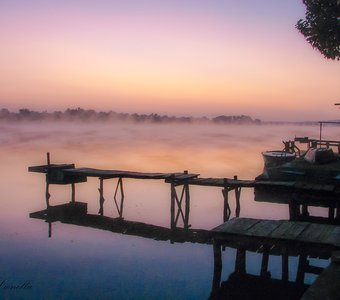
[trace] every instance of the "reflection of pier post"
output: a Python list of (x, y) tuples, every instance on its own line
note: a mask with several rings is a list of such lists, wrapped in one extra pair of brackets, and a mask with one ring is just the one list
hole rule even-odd
[[(178, 225), (179, 217), (181, 217), (183, 224), (183, 228), (187, 229), (191, 226), (189, 225), (190, 203), (190, 199), (189, 184), (185, 182), (183, 183), (171, 182), (171, 192), (170, 215), (170, 219), (171, 219), (170, 223), (171, 229), (175, 229)], [(178, 186), (182, 186), (181, 196), (179, 198), (178, 196), (176, 188)], [(184, 174), (188, 174), (188, 171), (184, 171)]]
[(98, 213), (103, 216), (104, 211), (103, 206), (104, 201), (105, 201), (103, 194), (103, 179), (101, 176), (99, 179), (100, 182), (100, 186), (98, 190), (100, 195), (99, 202), (100, 206), (99, 211)]
[(220, 242), (216, 241), (215, 240), (213, 244), (214, 264), (214, 269), (212, 287), (212, 296), (219, 290), (221, 281), (222, 265), (222, 259), (221, 246)]
[[(49, 188), (49, 172), (46, 172), (46, 187), (45, 194), (46, 206), (48, 209), (50, 205), (49, 202), (50, 197)], [(50, 154), (51, 153), (47, 152), (47, 166), (50, 166)]]
[[(114, 198), (115, 206), (116, 206), (119, 217), (119, 218), (123, 218), (123, 210), (124, 198), (125, 198), (123, 186), (123, 181), (121, 177), (119, 177), (118, 180), (115, 190), (114, 194)], [(104, 187), (104, 179), (106, 178), (100, 177), (99, 178), (100, 182), (100, 186), (98, 189), (100, 195), (99, 200), (99, 204), (100, 206), (98, 214), (103, 215), (104, 213), (104, 209), (103, 205), (105, 201), (104, 194), (103, 185)]]
[[(120, 218), (123, 218), (123, 210), (124, 198), (123, 181), (121, 177), (118, 180), (115, 191), (114, 197), (114, 201)], [(118, 191), (120, 191), (120, 200), (118, 196), (118, 195)], [(119, 204), (117, 203), (120, 202)]]

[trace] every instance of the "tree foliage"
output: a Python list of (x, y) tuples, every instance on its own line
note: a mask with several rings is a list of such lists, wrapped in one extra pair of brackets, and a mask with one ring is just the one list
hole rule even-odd
[(306, 7), (306, 13), (305, 20), (301, 19), (297, 22), (296, 27), (304, 36), (308, 42), (312, 45), (312, 47), (320, 51), (327, 59), (340, 60), (340, 0), (302, 0)]

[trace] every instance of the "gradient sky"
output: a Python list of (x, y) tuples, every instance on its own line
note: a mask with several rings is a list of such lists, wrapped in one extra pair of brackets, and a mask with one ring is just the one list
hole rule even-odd
[(300, 0), (243, 0), (78, 0), (26, 0), (0, 0), (0, 106), (15, 110), (22, 107), (40, 110), (50, 110), (78, 107), (129, 112), (170, 114), (199, 116), (203, 115), (214, 116), (221, 114), (245, 114), (265, 120), (334, 119), (340, 117), (340, 111), (333, 104), (340, 101), (340, 62), (327, 60), (309, 45), (294, 27), (297, 20), (304, 17), (305, 8)]

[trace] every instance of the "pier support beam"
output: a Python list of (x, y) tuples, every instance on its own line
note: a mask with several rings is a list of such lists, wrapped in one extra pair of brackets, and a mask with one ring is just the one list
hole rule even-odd
[(74, 203), (75, 203), (75, 183), (72, 183), (71, 186), (71, 202)]
[(211, 299), (213, 299), (215, 294), (216, 294), (220, 287), (221, 280), (222, 266), (222, 259), (221, 246), (220, 242), (216, 241), (214, 241), (213, 245), (214, 265), (214, 269), (212, 285), (212, 290)]
[[(235, 214), (236, 217), (239, 217), (240, 213), (240, 201), (241, 187), (235, 187), (235, 199), (236, 203)], [(237, 176), (234, 176), (234, 180), (237, 180)]]
[(100, 195), (99, 202), (100, 206), (98, 214), (99, 213), (102, 217), (104, 213), (104, 211), (103, 204), (105, 200), (103, 194), (103, 178), (100, 177), (99, 179), (100, 183), (100, 186), (98, 190)]
[[(175, 182), (171, 182), (171, 193), (170, 216), (170, 220), (171, 218), (170, 225), (171, 229), (175, 229), (178, 224), (180, 216), (183, 222), (183, 226), (186, 230), (190, 227), (189, 223), (190, 205), (190, 198), (189, 185), (188, 183), (180, 184)], [(181, 185), (182, 187), (181, 195), (179, 198), (177, 194), (176, 186), (178, 186)], [(187, 174), (187, 171), (184, 171), (185, 174)]]

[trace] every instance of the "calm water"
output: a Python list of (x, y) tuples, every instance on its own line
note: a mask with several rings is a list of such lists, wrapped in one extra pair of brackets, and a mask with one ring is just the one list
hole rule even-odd
[[(45, 208), (44, 195), (44, 175), (27, 172), (27, 166), (45, 164), (45, 153), (50, 150), (52, 163), (74, 163), (80, 167), (88, 167), (153, 172), (181, 172), (185, 170), (195, 173), (200, 173), (202, 177), (231, 177), (235, 175), (242, 179), (252, 179), (262, 171), (261, 151), (283, 148), (282, 140), (302, 136), (318, 137), (318, 126), (223, 126), (184, 125), (84, 124), (70, 123), (64, 124), (0, 124), (1, 197), (0, 224), (0, 298), (5, 299), (206, 299), (210, 296), (214, 267), (212, 246), (188, 243), (173, 243), (147, 239), (56, 222), (52, 224), (52, 237), (48, 239), (48, 224), (40, 220), (29, 218), (29, 213)], [(137, 221), (168, 227), (170, 223), (170, 186), (162, 181), (124, 180), (125, 196), (124, 216), (126, 220)], [(191, 187), (191, 206), (190, 223), (193, 228), (210, 229), (222, 223), (222, 194), (219, 188)], [(288, 219), (288, 207), (284, 205), (255, 202), (252, 188), (241, 192), (241, 217)], [(86, 183), (77, 184), (76, 201), (88, 202), (88, 213), (97, 213), (99, 205), (98, 179), (91, 179)], [(112, 198), (114, 193), (115, 180), (105, 181), (105, 215), (112, 217), (117, 216)], [(71, 195), (69, 186), (51, 186), (51, 205), (68, 202)], [(235, 250), (227, 248), (223, 255), (223, 273), (222, 280), (226, 280), (234, 268)], [(259, 274), (259, 256), (250, 252), (247, 258), (247, 273)], [(281, 262), (277, 257), (270, 257), (269, 268), (273, 278), (281, 278)], [(325, 129), (325, 138), (337, 138), (337, 128), (331, 127)], [(20, 285), (24, 283), (32, 288), (11, 290), (3, 289), (4, 285)], [(296, 261), (293, 257), (290, 261), (290, 280), (294, 280), (296, 269)], [(316, 276), (306, 276), (305, 283), (312, 283)], [(229, 201), (234, 208), (234, 197)]]

